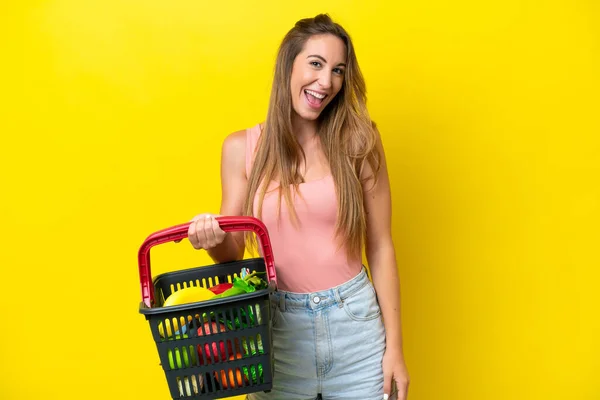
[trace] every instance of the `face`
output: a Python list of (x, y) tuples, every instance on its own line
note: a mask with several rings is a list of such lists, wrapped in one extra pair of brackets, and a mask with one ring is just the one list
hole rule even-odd
[(308, 39), (303, 49), (298, 55), (294, 61), (291, 79), (291, 92), (294, 111), (302, 118), (308, 120), (316, 120), (324, 109), (335, 97), (342, 87), (346, 65), (346, 48), (344, 42), (332, 34), (314, 36)]

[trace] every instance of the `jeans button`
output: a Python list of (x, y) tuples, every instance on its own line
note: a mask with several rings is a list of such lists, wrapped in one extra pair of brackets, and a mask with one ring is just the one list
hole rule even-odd
[(313, 301), (316, 305), (317, 304), (320, 302), (320, 298), (319, 296), (315, 296), (313, 299)]

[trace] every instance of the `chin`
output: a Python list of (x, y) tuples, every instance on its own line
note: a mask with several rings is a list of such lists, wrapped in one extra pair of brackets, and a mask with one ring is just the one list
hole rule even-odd
[(316, 113), (314, 112), (306, 112), (298, 115), (302, 118), (302, 119), (310, 121), (314, 121), (318, 119), (320, 117), (321, 113), (321, 112)]
[(323, 110), (316, 111), (312, 110), (301, 110), (301, 113), (296, 110), (294, 110), (294, 113), (299, 117), (304, 120), (309, 121), (314, 121), (318, 120), (321, 115)]

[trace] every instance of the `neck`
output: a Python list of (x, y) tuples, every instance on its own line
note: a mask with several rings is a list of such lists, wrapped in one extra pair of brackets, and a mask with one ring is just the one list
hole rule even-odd
[(311, 140), (315, 138), (317, 134), (317, 130), (318, 124), (316, 120), (308, 120), (301, 118), (298, 114), (294, 113), (292, 120), (292, 128), (294, 133), (298, 139), (301, 144)]

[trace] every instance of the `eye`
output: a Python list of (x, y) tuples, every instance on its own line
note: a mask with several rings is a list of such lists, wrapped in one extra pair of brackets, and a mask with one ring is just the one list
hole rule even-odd
[(339, 75), (343, 75), (344, 73), (344, 69), (338, 68), (334, 68), (333, 72)]
[(318, 61), (311, 61), (310, 64), (315, 67), (321, 67), (321, 63)]

